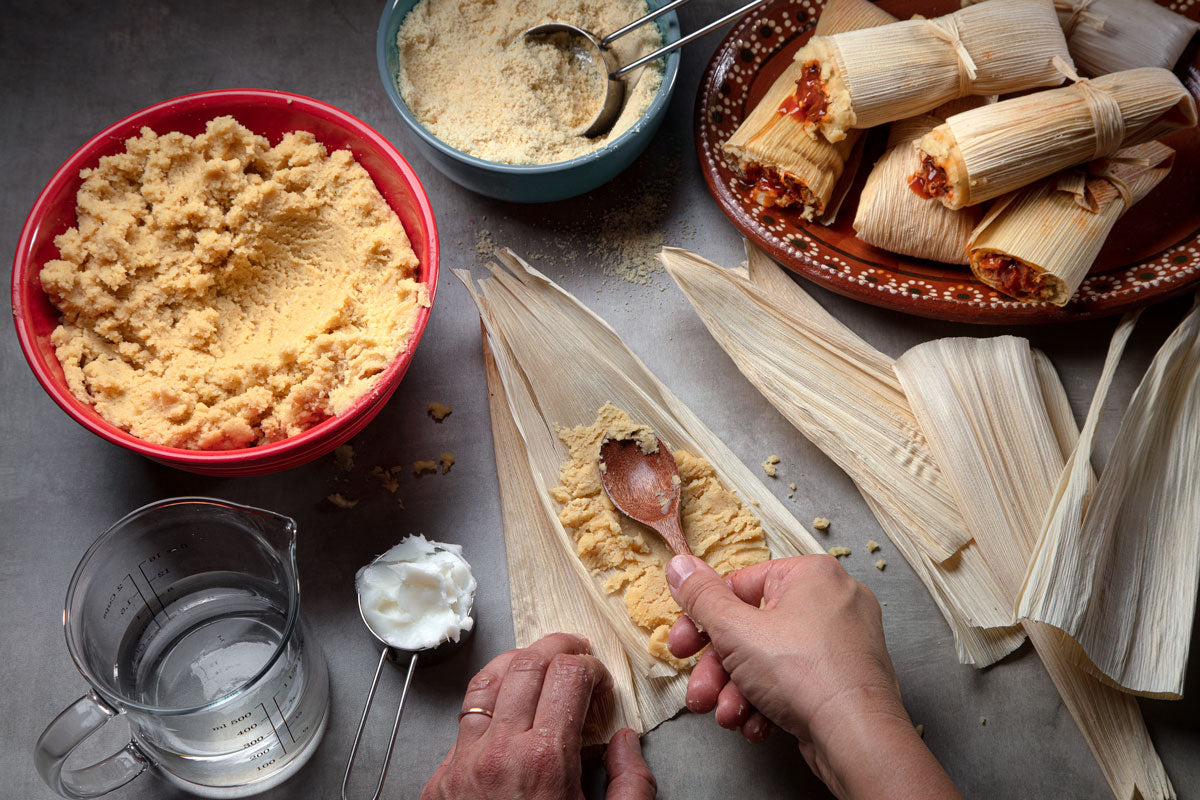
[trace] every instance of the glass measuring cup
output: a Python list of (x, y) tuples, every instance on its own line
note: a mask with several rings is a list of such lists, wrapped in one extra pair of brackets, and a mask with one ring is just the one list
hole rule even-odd
[[(324, 733), (328, 706), (328, 675), (323, 656), (311, 641), (299, 614), (299, 588), (295, 559), (296, 523), (271, 512), (206, 498), (176, 498), (147, 505), (122, 518), (91, 546), (76, 569), (68, 589), (64, 617), (68, 650), (91, 690), (53, 720), (37, 742), (35, 755), (38, 771), (49, 786), (67, 798), (97, 797), (127, 783), (150, 766), (181, 789), (210, 798), (242, 797), (272, 788), (298, 770), (312, 755)], [(74, 769), (65, 766), (72, 751), (118, 712), (128, 719), (134, 738), (125, 748), (93, 765)]]

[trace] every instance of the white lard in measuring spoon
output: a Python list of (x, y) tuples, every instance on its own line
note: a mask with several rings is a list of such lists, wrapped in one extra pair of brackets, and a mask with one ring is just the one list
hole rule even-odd
[(471, 613), (477, 584), (459, 546), (430, 541), (418, 534), (405, 539), (359, 571), (355, 579), (360, 612), (369, 630), (384, 645), (348, 760), (342, 786), (342, 799), (346, 800), (354, 764), (385, 660), (408, 656), (409, 662), (397, 712), (376, 788), (375, 798), (379, 797), (386, 778), (406, 699), (418, 661), (433, 663), (458, 649), (458, 644), (473, 628)]
[(446, 641), (458, 642), (462, 634), (473, 627), (471, 612), (477, 584), (460, 546), (428, 541), (422, 534), (408, 537), (357, 573), (356, 586), (364, 619), (372, 631), (389, 646), (406, 651), (425, 650)]

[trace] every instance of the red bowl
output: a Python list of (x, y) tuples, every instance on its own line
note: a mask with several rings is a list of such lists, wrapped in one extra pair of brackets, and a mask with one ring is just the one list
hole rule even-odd
[(196, 136), (214, 116), (230, 115), (275, 145), (287, 131), (304, 130), (313, 133), (329, 150), (348, 149), (371, 176), (382, 195), (401, 220), (420, 263), (419, 280), (427, 285), (431, 303), (436, 292), (439, 263), (439, 244), (433, 212), (427, 196), (413, 169), (389, 141), (362, 121), (333, 106), (302, 96), (273, 90), (233, 89), (196, 93), (155, 104), (117, 122), (91, 138), (59, 168), (37, 198), (21, 232), (14, 260), (12, 283), (13, 314), (20, 346), (38, 381), (57, 404), (76, 421), (102, 438), (164, 464), (197, 473), (230, 476), (266, 474), (301, 465), (329, 452), (355, 435), (381, 410), (405, 374), (428, 321), (431, 309), (422, 307), (406, 349), (395, 358), (373, 388), (344, 412), (285, 440), (256, 447), (221, 451), (199, 451), (161, 446), (140, 439), (106, 421), (70, 392), (49, 338), (60, 317), (41, 287), (38, 275), (44, 263), (59, 256), (53, 239), (76, 223), (76, 194), (81, 184), (79, 170), (97, 165), (100, 157), (124, 151), (125, 141), (146, 126), (161, 134), (174, 131)]

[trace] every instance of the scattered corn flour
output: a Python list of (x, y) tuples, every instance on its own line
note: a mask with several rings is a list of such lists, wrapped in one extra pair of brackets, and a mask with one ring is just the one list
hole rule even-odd
[[(670, 594), (665, 575), (665, 566), (673, 554), (658, 535), (617, 511), (603, 490), (598, 460), (601, 443), (610, 430), (631, 430), (639, 427), (626, 412), (606, 403), (593, 424), (560, 429), (559, 436), (571, 455), (560, 469), (560, 485), (550, 493), (561, 506), (559, 520), (574, 534), (577, 556), (596, 576), (603, 578), (605, 591), (622, 594), (629, 617), (649, 634), (648, 651), (657, 658), (680, 669), (688, 665), (670, 655), (666, 640), (671, 625), (683, 613)], [(678, 448), (673, 453), (682, 482), (681, 515), (683, 532), (691, 550), (722, 575), (771, 558), (759, 519), (719, 480), (712, 465), (706, 460)]]
[[(593, 119), (603, 101), (603, 82), (565, 48), (552, 41), (527, 42), (520, 34), (532, 26), (548, 22), (569, 23), (603, 36), (648, 13), (645, 0), (421, 0), (404, 19), (397, 36), (399, 62), (396, 80), (403, 99), (423, 127), (454, 148), (485, 160), (513, 164), (547, 164), (567, 160), (599, 149), (631, 127), (646, 111), (661, 86), (663, 75), (660, 61), (626, 75), (626, 103), (612, 130), (602, 137), (586, 138), (578, 133)], [(663, 45), (658, 27), (650, 23), (621, 38), (611, 45), (619, 64), (627, 64)]]
[(281, 440), (343, 411), (368, 392), (410, 338), (420, 307), (430, 304), (425, 286), (417, 281), (418, 263), (401, 223), (366, 172), (347, 150), (330, 153), (308, 132), (288, 133), (275, 148), (230, 117), (219, 117), (195, 138), (176, 132), (159, 135), (147, 128), (126, 142), (125, 152), (102, 158), (97, 168), (84, 170), (77, 198), (77, 224), (55, 239), (61, 255), (41, 269), (41, 284), (63, 317), (51, 337), (72, 393), (111, 423), (148, 442), (188, 449), (233, 449)]

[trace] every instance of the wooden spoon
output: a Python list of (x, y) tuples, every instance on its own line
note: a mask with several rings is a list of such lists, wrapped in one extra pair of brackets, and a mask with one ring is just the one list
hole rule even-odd
[(661, 438), (656, 437), (659, 449), (654, 453), (645, 453), (636, 441), (629, 439), (615, 439), (606, 437), (601, 444), (599, 461), (603, 488), (616, 508), (631, 518), (655, 530), (677, 555), (691, 555), (680, 522), (681, 483), (674, 457)]

